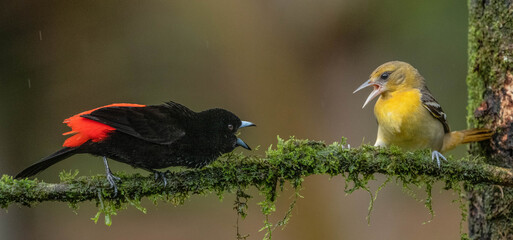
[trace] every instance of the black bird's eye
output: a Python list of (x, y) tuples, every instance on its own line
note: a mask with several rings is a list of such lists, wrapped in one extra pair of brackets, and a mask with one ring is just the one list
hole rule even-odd
[(380, 77), (381, 79), (386, 80), (387, 80), (388, 76), (389, 78), (390, 73), (388, 72), (383, 73)]
[(228, 126), (227, 126), (230, 131), (233, 131), (233, 127), (234, 128), (232, 124), (228, 124)]

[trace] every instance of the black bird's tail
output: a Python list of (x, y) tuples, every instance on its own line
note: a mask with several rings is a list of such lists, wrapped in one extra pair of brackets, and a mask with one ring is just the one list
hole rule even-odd
[(19, 173), (15, 176), (16, 179), (20, 179), (32, 176), (59, 162), (75, 154), (76, 152), (75, 153), (76, 148), (72, 148), (66, 147), (44, 158), (25, 169)]

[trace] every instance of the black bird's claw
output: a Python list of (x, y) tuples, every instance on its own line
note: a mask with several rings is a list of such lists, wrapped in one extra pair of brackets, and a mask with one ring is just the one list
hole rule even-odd
[(120, 182), (121, 178), (114, 176), (110, 170), (109, 165), (107, 162), (107, 157), (103, 156), (103, 163), (105, 166), (105, 175), (107, 175), (107, 180), (109, 183), (111, 188), (114, 188), (114, 197), (118, 195), (118, 188), (116, 185), (116, 180)]
[(154, 170), (155, 181), (157, 181), (159, 178), (162, 179), (164, 186), (165, 188), (167, 185), (167, 180), (166, 175), (169, 171), (169, 170), (165, 172), (162, 172)]
[(109, 181), (110, 187), (114, 189), (114, 197), (116, 197), (118, 192), (118, 190), (115, 182), (116, 180), (118, 181), (122, 180), (120, 178), (115, 176), (110, 172), (109, 171), (106, 175), (106, 176), (108, 183)]
[(114, 176), (110, 170), (107, 160), (107, 159), (104, 155), (103, 157), (103, 161), (105, 166), (106, 174), (107, 181), (108, 181), (112, 189), (113, 187), (114, 191), (114, 197), (116, 197), (118, 192), (118, 190), (115, 182), (116, 180), (118, 181), (122, 180), (118, 177)]

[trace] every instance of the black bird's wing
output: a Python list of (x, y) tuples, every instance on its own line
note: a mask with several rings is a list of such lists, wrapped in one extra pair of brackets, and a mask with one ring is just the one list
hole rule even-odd
[(435, 99), (427, 87), (425, 87), (421, 89), (421, 100), (423, 105), (431, 114), (434, 118), (438, 120), (442, 123), (444, 128), (444, 132), (446, 133), (450, 132), (450, 130), (446, 117), (446, 115), (440, 105)]
[(106, 124), (114, 128), (118, 131), (141, 139), (147, 141), (160, 144), (170, 144), (177, 140), (185, 135), (185, 124), (187, 120), (193, 117), (195, 113), (186, 107), (177, 103), (172, 102), (168, 102), (162, 105), (157, 105), (142, 107), (111, 107), (101, 108), (85, 115), (80, 115), (82, 117)]

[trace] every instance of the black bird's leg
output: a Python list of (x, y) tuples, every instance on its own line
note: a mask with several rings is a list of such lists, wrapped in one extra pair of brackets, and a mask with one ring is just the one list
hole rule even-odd
[(118, 191), (115, 181), (116, 180), (120, 181), (120, 178), (113, 175), (110, 169), (108, 164), (107, 159), (104, 155), (103, 157), (103, 161), (105, 166), (106, 173), (106, 177), (112, 189), (113, 187), (114, 191), (114, 196), (116, 196)]
[(155, 179), (156, 182), (159, 178), (162, 179), (164, 186), (165, 188), (167, 185), (166, 173), (170, 171), (169, 170), (165, 172), (161, 172), (156, 170), (150, 170), (154, 173)]

